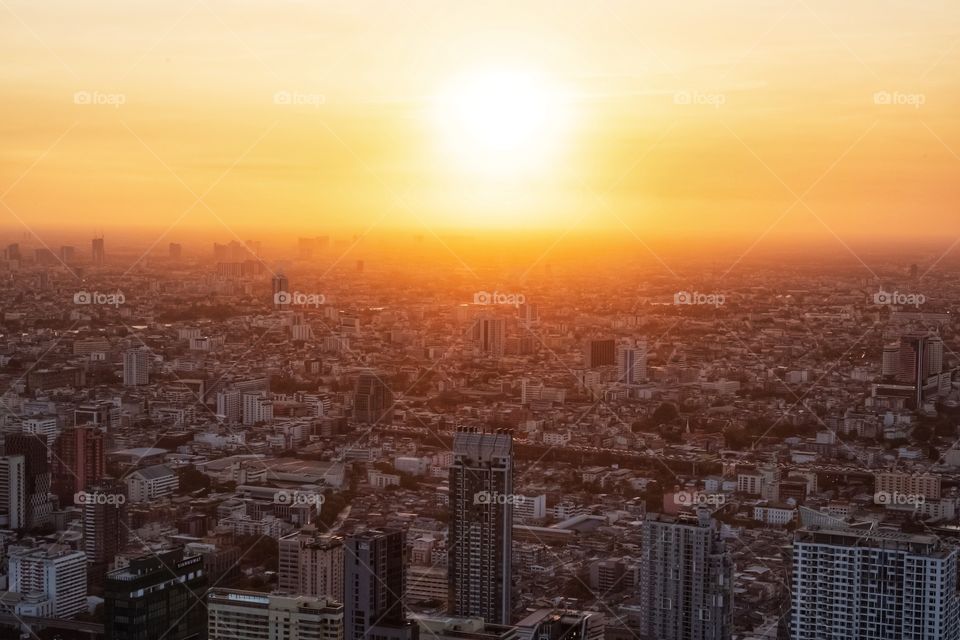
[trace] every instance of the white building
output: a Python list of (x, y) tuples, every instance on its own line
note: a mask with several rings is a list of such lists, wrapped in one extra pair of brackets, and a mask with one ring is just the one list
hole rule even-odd
[(522, 523), (543, 520), (546, 516), (546, 494), (536, 496), (518, 496), (514, 502), (513, 516), (514, 522), (518, 522)]
[(123, 384), (126, 386), (136, 386), (149, 384), (149, 351), (145, 348), (135, 348), (124, 351), (123, 362)]
[(267, 396), (266, 392), (260, 392), (256, 393), (243, 393), (243, 425), (253, 425), (259, 423), (271, 422), (273, 419), (273, 402)]
[(957, 638), (960, 633), (960, 601), (957, 594), (957, 549), (944, 545), (935, 536), (906, 534), (890, 531), (813, 527), (798, 532), (793, 545), (793, 570), (791, 629), (790, 637), (795, 640), (892, 638), (914, 640)]
[(9, 590), (23, 595), (35, 592), (42, 593), (53, 602), (53, 616), (59, 618), (70, 618), (86, 609), (87, 585), (87, 575), (86, 556), (82, 551), (75, 551), (64, 545), (51, 545), (45, 548), (23, 549), (12, 549), (9, 561)]
[(126, 477), (127, 491), (127, 496), (130, 502), (136, 503), (143, 502), (149, 502), (174, 493), (179, 487), (179, 478), (173, 470), (164, 465), (155, 465), (148, 467), (142, 468), (132, 472)]
[(343, 640), (343, 605), (324, 598), (301, 596), (294, 597), (217, 588), (210, 591), (207, 597), (208, 621), (207, 634), (208, 640)]
[(23, 431), (29, 433), (45, 438), (48, 447), (53, 445), (58, 433), (57, 416), (35, 416), (23, 420)]
[(783, 526), (793, 521), (796, 515), (796, 509), (790, 506), (777, 504), (759, 504), (754, 507), (754, 520), (767, 524), (777, 526)]

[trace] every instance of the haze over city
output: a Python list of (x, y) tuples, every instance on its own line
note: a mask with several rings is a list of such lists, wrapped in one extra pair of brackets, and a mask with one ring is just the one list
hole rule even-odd
[(960, 4), (946, 0), (795, 0), (546, 2), (159, 0), (0, 0), (0, 493), (0, 640), (960, 640)]

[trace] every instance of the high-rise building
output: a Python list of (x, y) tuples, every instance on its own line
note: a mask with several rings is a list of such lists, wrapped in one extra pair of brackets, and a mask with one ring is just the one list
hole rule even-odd
[(217, 392), (217, 408), (216, 412), (227, 424), (236, 424), (240, 422), (242, 418), (242, 397), (240, 389), (227, 389)]
[(173, 260), (177, 260), (181, 259), (182, 255), (182, 245), (178, 243), (173, 243), (169, 243), (168, 251), (169, 257)]
[(105, 261), (105, 254), (104, 237), (99, 237), (97, 238), (93, 238), (91, 242), (92, 256), (92, 261), (95, 266), (103, 265)]
[(265, 423), (273, 421), (273, 402), (268, 396), (267, 392), (242, 393), (242, 421), (244, 425), (254, 425), (260, 423)]
[(284, 274), (276, 274), (271, 278), (272, 292), (272, 299), (275, 307), (278, 308), (288, 305), (292, 302), (291, 294), (289, 286), (289, 279)]
[(127, 520), (127, 511), (122, 484), (115, 481), (106, 481), (90, 485), (85, 491), (85, 498), (80, 506), (82, 513), (81, 517), (83, 541), (83, 549), (91, 566), (91, 575), (96, 579), (101, 580), (110, 563), (114, 561), (115, 557), (127, 544), (129, 527)]
[(476, 321), (473, 327), (473, 339), (480, 351), (486, 354), (498, 357), (504, 355), (506, 340), (506, 319), (486, 316), (481, 316)]
[(99, 482), (105, 475), (105, 434), (101, 429), (90, 426), (65, 428), (56, 439), (54, 446), (52, 482), (53, 492), (58, 496), (62, 505), (72, 503), (74, 494), (86, 490), (91, 485)]
[(893, 638), (900, 640), (960, 638), (960, 600), (957, 591), (957, 548), (943, 543), (936, 536), (907, 534), (898, 532), (812, 526), (798, 531), (793, 544), (791, 640), (820, 640), (824, 638), (842, 638), (846, 640)]
[(62, 618), (71, 618), (86, 609), (87, 577), (86, 558), (83, 552), (74, 550), (66, 545), (49, 545), (44, 547), (11, 549), (9, 561), (9, 591), (24, 594), (35, 592), (43, 594), (52, 604), (53, 617)]
[(294, 532), (279, 539), (278, 580), (278, 590), (283, 593), (317, 597), (326, 597), (338, 602), (343, 602), (344, 566), (345, 562), (343, 538), (338, 536), (320, 534), (313, 528)]
[(449, 498), (450, 510), (448, 564), (451, 614), (460, 617), (480, 616), (489, 623), (509, 624), (511, 620), (511, 581), (513, 504), (512, 465), (513, 448), (511, 431), (484, 432), (473, 428), (463, 428), (454, 433), (454, 459), (449, 472), (450, 494)]
[(354, 420), (359, 423), (372, 424), (384, 423), (389, 424), (393, 419), (393, 408), (394, 402), (392, 390), (374, 371), (359, 374), (355, 387), (353, 411)]
[(24, 485), (27, 517), (24, 527), (29, 528), (40, 527), (50, 522), (53, 506), (50, 498), (51, 476), (48, 460), (48, 449), (45, 439), (39, 436), (25, 433), (12, 433), (6, 435), (4, 441), (5, 455), (19, 455), (24, 457), (25, 480)]
[(643, 343), (636, 345), (632, 345), (626, 344), (617, 346), (616, 354), (617, 376), (618, 381), (628, 384), (635, 384), (647, 378), (647, 360), (646, 345)]
[(584, 344), (584, 362), (586, 368), (594, 368), (604, 366), (612, 366), (616, 364), (616, 340), (612, 339), (593, 339), (587, 340)]
[(884, 346), (881, 372), (883, 381), (874, 388), (874, 396), (903, 403), (910, 408), (916, 409), (922, 407), (924, 403), (938, 396), (945, 395), (950, 392), (950, 373), (944, 371), (944, 346), (941, 336), (931, 333), (918, 332), (902, 335), (898, 344)]
[(25, 458), (21, 455), (0, 456), (0, 522), (5, 529), (16, 530), (26, 526), (27, 518), (25, 463)]
[(207, 598), (208, 619), (207, 640), (343, 640), (344, 606), (328, 599), (303, 596), (287, 597), (289, 596), (217, 588), (210, 591)]
[(126, 386), (137, 386), (149, 384), (149, 351), (145, 348), (133, 348), (125, 351), (123, 361), (123, 384)]
[(719, 534), (719, 527), (706, 510), (702, 509), (696, 514), (682, 514), (676, 517), (659, 514), (647, 514), (642, 531), (642, 557), (639, 589), (640, 605), (645, 611), (640, 624), (641, 638), (653, 640), (728, 640), (732, 637), (733, 595), (733, 568), (731, 556)]
[(392, 531), (370, 530), (347, 537), (345, 544), (344, 623), (344, 640), (418, 640), (419, 627), (404, 616), (403, 598), (406, 588), (406, 566), (408, 555), (404, 532), (399, 530)]
[(104, 591), (106, 637), (116, 640), (199, 640), (205, 636), (205, 610), (202, 601), (207, 582), (202, 555), (184, 557), (182, 547), (131, 559), (129, 566), (107, 573)]

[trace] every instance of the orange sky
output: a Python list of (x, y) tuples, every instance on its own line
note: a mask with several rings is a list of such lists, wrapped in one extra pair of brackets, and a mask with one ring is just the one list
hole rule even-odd
[[(261, 227), (305, 235), (330, 231), (473, 228), (603, 229), (630, 234), (781, 236), (803, 234), (960, 235), (960, 3), (899, 0), (561, 3), (555, 2), (345, 1), (339, 2), (212, 0), (120, 3), (95, 0), (4, 1), (0, 6), (0, 81), (4, 99), (0, 153), (0, 228), (89, 232), (130, 226), (169, 231), (170, 241), (199, 230), (230, 230), (242, 236)], [(434, 102), (453, 77), (488, 68), (530, 71), (562, 91), (569, 121), (540, 170), (519, 175), (478, 173), (443, 153), (444, 134), (432, 115)], [(299, 104), (276, 104), (276, 92), (284, 92)]]

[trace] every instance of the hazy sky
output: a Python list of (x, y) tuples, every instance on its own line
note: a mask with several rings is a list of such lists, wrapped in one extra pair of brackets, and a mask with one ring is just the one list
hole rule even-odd
[[(0, 184), (2, 228), (89, 232), (121, 226), (170, 231), (170, 240), (207, 228), (246, 234), (258, 227), (308, 234), (334, 230), (492, 228), (608, 229), (626, 234), (778, 236), (805, 233), (830, 236), (960, 234), (960, 8), (956, 1), (822, 0), (727, 2), (540, 2), (199, 0), (195, 1), (3, 0), (0, 4), (0, 84), (3, 90)], [(532, 143), (541, 147), (531, 170), (513, 172), (510, 164), (528, 148), (503, 153), (504, 171), (476, 171), (469, 146), (451, 156), (448, 148), (461, 142), (438, 122), (436, 101), (456, 80), (491, 70), (535, 77), (543, 117), (562, 112), (564, 125)], [(513, 96), (492, 95), (490, 108), (510, 127)]]

